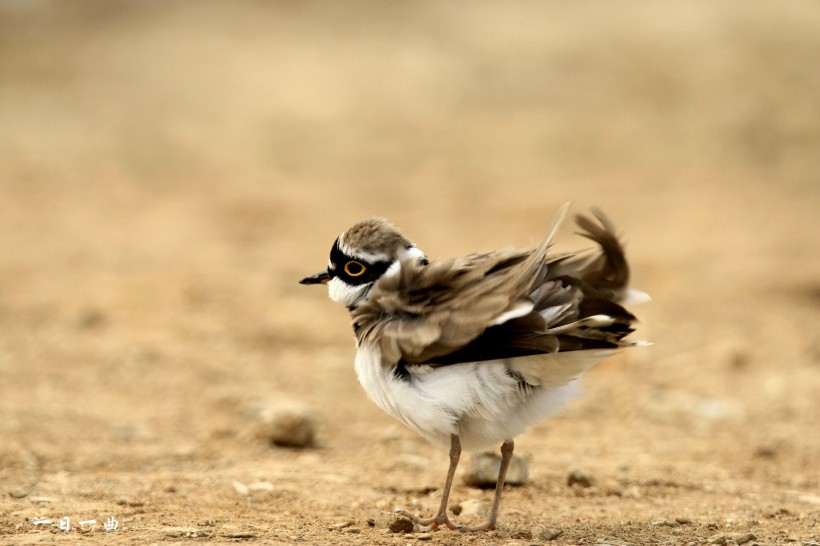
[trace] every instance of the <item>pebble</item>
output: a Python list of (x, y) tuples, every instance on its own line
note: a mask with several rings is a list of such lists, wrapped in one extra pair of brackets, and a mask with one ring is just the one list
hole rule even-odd
[(285, 398), (277, 398), (258, 402), (249, 408), (249, 412), (256, 421), (254, 432), (255, 437), (269, 442), (275, 445), (287, 447), (310, 447), (314, 445), (316, 432), (316, 420), (312, 411), (306, 404)]
[(601, 489), (604, 494), (608, 496), (614, 496), (623, 497), (625, 493), (623, 487), (619, 483), (614, 480), (609, 479), (603, 482), (601, 486)]
[(76, 316), (74, 320), (74, 324), (77, 329), (94, 329), (105, 325), (108, 318), (102, 310), (90, 307), (81, 310)]
[(550, 541), (555, 539), (562, 535), (563, 531), (559, 529), (548, 527), (542, 524), (538, 524), (531, 528), (531, 538), (535, 541)]
[(651, 525), (656, 526), (660, 526), (675, 527), (680, 525), (680, 522), (675, 519), (666, 519), (662, 520), (651, 521)]
[(479, 518), (486, 517), (489, 512), (489, 502), (481, 499), (469, 499), (459, 503), (459, 508), (457, 513), (454, 506), (453, 513), (462, 518)]
[(789, 515), (790, 513), (788, 509), (784, 508), (777, 508), (769, 507), (764, 511), (764, 515), (769, 518), (772, 518), (783, 515)]
[(262, 482), (256, 482), (248, 484), (247, 488), (251, 491), (256, 492), (264, 491), (266, 492), (275, 490), (272, 483), (268, 482), (260, 481)]
[[(474, 455), (471, 460), (463, 478), (465, 485), (480, 488), (492, 488), (496, 486), (501, 459), (499, 454), (492, 452), (487, 452)], [(509, 485), (519, 486), (528, 483), (529, 473), (529, 458), (513, 454), (504, 482)]]
[(593, 475), (586, 471), (581, 469), (574, 469), (569, 474), (567, 478), (567, 485), (572, 486), (577, 484), (581, 487), (586, 488), (594, 486), (597, 481)]
[(249, 487), (244, 484), (236, 480), (235, 479), (232, 483), (234, 490), (241, 495), (245, 496), (250, 493)]
[(747, 533), (735, 537), (735, 542), (740, 546), (753, 541), (757, 538), (753, 533)]
[(807, 503), (820, 506), (820, 495), (804, 494), (797, 497), (799, 501)]
[(21, 488), (15, 488), (10, 490), (9, 489), (8, 493), (10, 497), (16, 499), (20, 499), (26, 497), (30, 493), (26, 490)]
[(399, 516), (395, 516), (388, 525), (389, 531), (393, 533), (412, 533), (414, 529), (414, 524), (409, 518)]

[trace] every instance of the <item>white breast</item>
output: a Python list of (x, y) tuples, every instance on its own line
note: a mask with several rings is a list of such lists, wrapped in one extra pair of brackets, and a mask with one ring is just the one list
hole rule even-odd
[[(433, 443), (448, 447), (450, 434), (458, 434), (463, 447), (468, 450), (484, 449), (519, 435), (530, 425), (557, 411), (578, 392), (575, 376), (569, 377), (560, 385), (526, 387), (509, 371), (511, 362), (520, 365), (524, 359), (487, 361), (478, 363), (467, 363), (415, 370), (407, 378), (396, 377), (395, 367), (383, 366), (378, 348), (363, 345), (358, 351), (355, 360), (355, 369), (359, 380), (370, 399), (383, 410)], [(570, 357), (571, 353), (561, 353), (553, 355), (537, 355), (541, 366), (560, 365)], [(547, 362), (551, 357), (557, 360), (553, 363)]]

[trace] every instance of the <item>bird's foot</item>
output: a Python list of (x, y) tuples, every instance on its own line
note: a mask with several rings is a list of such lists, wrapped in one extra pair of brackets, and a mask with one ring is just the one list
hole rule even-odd
[(478, 526), (473, 527), (455, 524), (449, 518), (446, 513), (440, 513), (430, 518), (423, 519), (416, 516), (403, 509), (398, 509), (394, 512), (405, 517), (412, 521), (416, 530), (431, 531), (443, 525), (450, 529), (464, 532), (483, 531), (496, 530), (496, 524), (495, 518), (492, 518), (483, 524)]

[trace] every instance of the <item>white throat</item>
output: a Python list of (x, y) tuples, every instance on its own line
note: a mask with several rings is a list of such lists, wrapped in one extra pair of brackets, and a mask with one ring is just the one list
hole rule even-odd
[(328, 282), (328, 296), (334, 301), (341, 303), (347, 307), (355, 307), (360, 301), (364, 299), (373, 283), (369, 283), (355, 286), (348, 284), (336, 276)]

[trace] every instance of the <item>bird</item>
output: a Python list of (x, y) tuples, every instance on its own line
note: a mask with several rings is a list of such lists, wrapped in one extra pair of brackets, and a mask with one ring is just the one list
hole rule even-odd
[[(496, 530), (501, 496), (516, 437), (529, 426), (558, 411), (579, 392), (578, 379), (582, 372), (623, 348), (646, 343), (625, 339), (633, 331), (637, 318), (624, 307), (649, 300), (647, 293), (629, 287), (630, 272), (623, 246), (610, 219), (600, 209), (592, 208), (592, 216), (575, 215), (580, 234), (598, 245), (597, 253), (587, 250), (552, 253), (553, 240), (570, 207), (570, 202), (561, 207), (541, 243), (529, 250), (505, 249), (474, 253), (450, 259), (432, 260), (385, 218), (369, 218), (353, 225), (334, 240), (326, 269), (300, 279), (303, 285), (327, 285), (329, 298), (348, 307), (356, 342), (355, 371), (363, 390), (376, 405), (433, 444), (449, 449), (449, 464), (438, 512), (426, 519), (399, 508), (396, 512), (411, 519), (416, 529), (432, 530), (441, 526), (460, 531)], [(501, 461), (493, 501), (486, 523), (472, 527), (454, 523), (447, 514), (448, 500), (462, 450), (478, 451), (500, 444)]]

